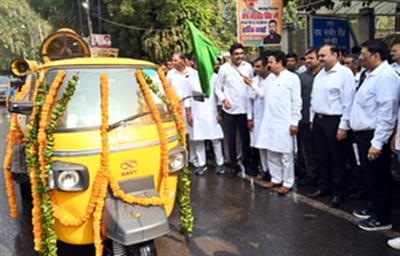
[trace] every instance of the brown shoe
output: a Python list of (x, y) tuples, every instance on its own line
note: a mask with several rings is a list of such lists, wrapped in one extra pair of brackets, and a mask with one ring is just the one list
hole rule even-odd
[(268, 189), (272, 189), (272, 188), (280, 186), (281, 185), (276, 183), (270, 182), (266, 182), (268, 183), (265, 183), (261, 186), (264, 188)]
[(278, 194), (283, 195), (284, 195), (290, 192), (291, 189), (284, 186), (281, 186), (278, 191)]

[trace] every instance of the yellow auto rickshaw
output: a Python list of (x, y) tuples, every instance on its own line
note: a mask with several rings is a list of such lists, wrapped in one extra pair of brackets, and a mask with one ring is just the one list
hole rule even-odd
[[(180, 103), (160, 70), (152, 62), (123, 58), (91, 58), (88, 44), (74, 32), (68, 29), (62, 29), (46, 38), (42, 45), (41, 50), (43, 64), (37, 66), (30, 62), (19, 59), (11, 65), (13, 74), (24, 77), (25, 84), (9, 104), (9, 110), (12, 114), (4, 167), (11, 216), (16, 217), (16, 208), (13, 185), (19, 183), (23, 199), (32, 199), (32, 219), (35, 250), (45, 255), (56, 255), (56, 240), (76, 245), (96, 244), (96, 255), (137, 255), (155, 255), (153, 240), (169, 232), (168, 218), (173, 209), (179, 183), (181, 210), (184, 229), (190, 232), (193, 220), (189, 203), (189, 185), (183, 120)], [(21, 71), (18, 67), (30, 67)]]

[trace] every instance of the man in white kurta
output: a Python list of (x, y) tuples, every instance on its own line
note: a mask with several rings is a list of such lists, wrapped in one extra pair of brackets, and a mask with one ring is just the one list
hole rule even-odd
[[(258, 147), (254, 147), (260, 132), (260, 125), (263, 117), (264, 111), (264, 96), (263, 92), (271, 81), (275, 76), (271, 74), (267, 66), (267, 59), (262, 57), (258, 57), (254, 62), (253, 70), (257, 74), (252, 80), (252, 87), (247, 87), (248, 100), (247, 111), (248, 128), (251, 130), (250, 137), (250, 145), (253, 149)], [(263, 148), (258, 148), (260, 159), (261, 169), (264, 174), (268, 171), (267, 164), (267, 150)], [(262, 174), (261, 176), (256, 176), (260, 179), (262, 178)]]
[[(189, 82), (189, 77), (193, 75), (197, 75), (197, 71), (192, 68), (185, 66), (185, 55), (181, 53), (175, 53), (172, 57), (172, 61), (174, 68), (170, 70), (167, 74), (167, 79), (170, 84), (179, 98), (182, 102), (183, 114), (185, 122), (186, 130), (186, 134), (189, 134), (191, 127), (188, 125), (185, 112), (185, 107), (187, 107), (189, 103), (189, 99), (183, 100), (186, 97), (191, 94)], [(189, 140), (188, 147), (189, 145), (189, 162), (195, 165), (197, 161), (194, 146)]]
[[(190, 101), (190, 107), (186, 109), (187, 117), (189, 125), (193, 128), (190, 131), (190, 139), (194, 144), (197, 161), (194, 172), (195, 174), (202, 175), (207, 170), (206, 159), (205, 140), (211, 140), (215, 154), (216, 166), (216, 173), (224, 173), (224, 160), (222, 150), (222, 146), (223, 132), (217, 118), (218, 117), (217, 108), (217, 99), (212, 90), (209, 98), (205, 98), (203, 102), (192, 99)], [(198, 75), (194, 75), (190, 77), (191, 91), (201, 92), (201, 87)], [(211, 80), (211, 84), (214, 88), (214, 85), (217, 80), (217, 74), (214, 73)]]
[(264, 187), (271, 188), (281, 185), (278, 191), (281, 194), (287, 194), (294, 185), (294, 162), (295, 136), (298, 131), (298, 123), (301, 118), (301, 112), (302, 102), (300, 90), (300, 80), (297, 75), (289, 71), (285, 68), (286, 62), (286, 58), (284, 53), (280, 51), (274, 51), (268, 58), (268, 65), (272, 72), (276, 77), (266, 88), (264, 95), (264, 112), (260, 127), (261, 132), (258, 135), (254, 146), (267, 150), (267, 162), (271, 177), (271, 181), (265, 184)]

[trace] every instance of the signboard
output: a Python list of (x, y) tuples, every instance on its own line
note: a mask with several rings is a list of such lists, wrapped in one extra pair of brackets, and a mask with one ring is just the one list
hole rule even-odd
[(106, 48), (96, 47), (92, 47), (91, 50), (91, 57), (118, 57), (119, 49), (117, 48)]
[(237, 21), (238, 41), (245, 46), (254, 46), (256, 47), (270, 45), (278, 45), (281, 43), (282, 25), (282, 0), (237, 0)]
[(350, 29), (348, 20), (338, 18), (330, 17), (312, 16), (308, 18), (309, 24), (310, 44), (316, 47), (320, 46), (324, 44), (330, 44), (334, 45), (345, 53), (349, 53), (350, 47)]
[(111, 35), (109, 34), (92, 34), (91, 38), (91, 42), (93, 47), (111, 47)]

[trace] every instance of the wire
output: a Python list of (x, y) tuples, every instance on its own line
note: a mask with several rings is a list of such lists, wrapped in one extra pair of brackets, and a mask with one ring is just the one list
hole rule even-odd
[[(124, 24), (113, 21), (102, 17), (98, 15), (93, 13), (92, 16), (93, 16), (101, 20), (106, 22), (117, 26), (126, 28), (139, 31), (149, 31), (149, 28), (145, 28), (129, 25)], [(153, 31), (157, 31), (161, 32), (166, 31), (174, 31), (171, 29), (152, 29)]]

